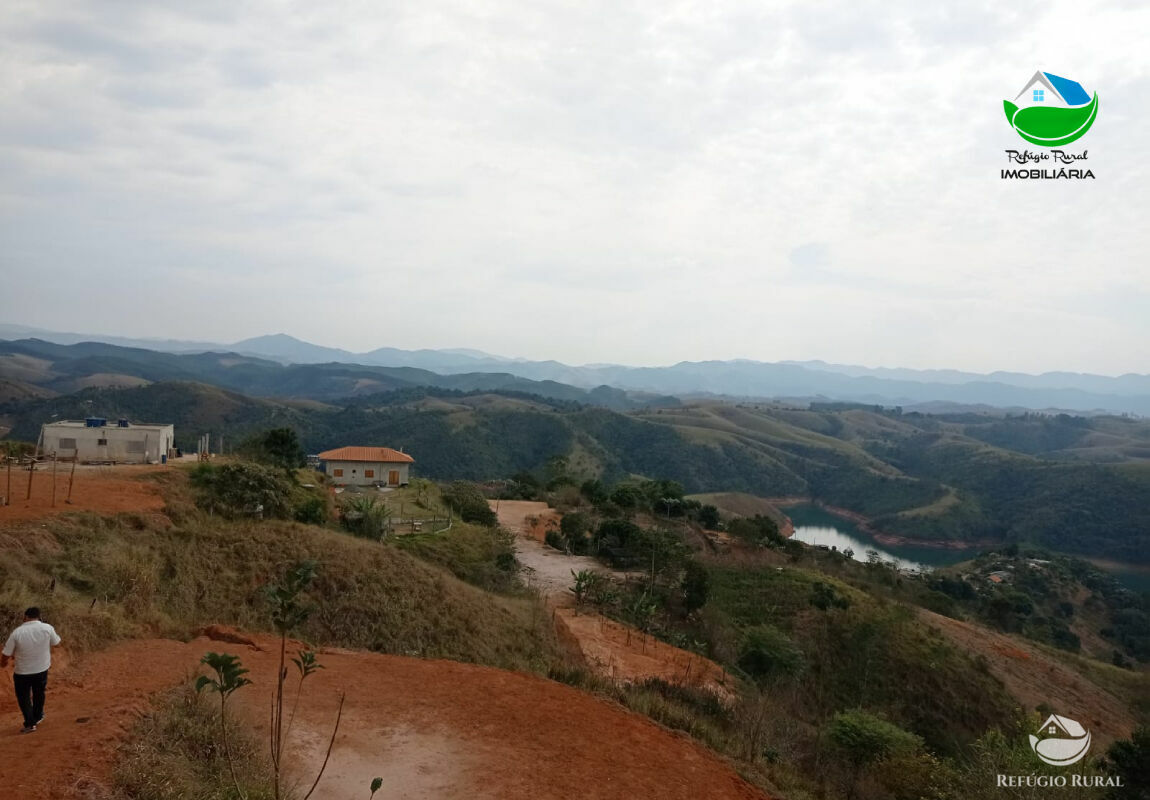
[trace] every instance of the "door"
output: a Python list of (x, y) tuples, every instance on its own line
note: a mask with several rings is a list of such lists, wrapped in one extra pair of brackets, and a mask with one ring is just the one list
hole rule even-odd
[(390, 470), (388, 474), (388, 484), (391, 486), (395, 486), (399, 484), (399, 470)]

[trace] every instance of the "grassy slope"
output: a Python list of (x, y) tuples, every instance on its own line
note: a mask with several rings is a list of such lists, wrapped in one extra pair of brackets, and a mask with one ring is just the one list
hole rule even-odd
[(492, 595), (392, 546), (356, 539), (335, 531), (288, 522), (229, 523), (185, 508), (174, 510), (174, 526), (161, 519), (126, 514), (112, 520), (81, 514), (0, 529), (0, 548), (7, 554), (0, 566), (0, 616), (12, 620), (27, 605), (37, 602), (77, 648), (93, 648), (116, 638), (149, 635), (187, 636), (197, 627), (218, 621), (260, 631), (269, 627), (260, 588), (300, 559), (315, 559), (322, 567), (314, 592), (320, 608), (301, 633), (315, 643), (431, 657), (441, 657), (511, 668), (545, 669), (551, 657), (551, 640), (546, 621), (532, 598)]
[[(1000, 684), (978, 662), (920, 623), (903, 606), (889, 603), (812, 570), (789, 567), (778, 569), (714, 565), (710, 570), (712, 590), (707, 609), (736, 631), (768, 623), (790, 634), (803, 651), (809, 674), (802, 682), (801, 714), (808, 718), (855, 706), (880, 710), (895, 721), (922, 736), (936, 751), (951, 752), (968, 745), (989, 727), (1008, 725), (1015, 712), (1013, 703)], [(847, 610), (816, 611), (810, 604), (811, 589), (816, 582), (829, 583), (851, 602)]]

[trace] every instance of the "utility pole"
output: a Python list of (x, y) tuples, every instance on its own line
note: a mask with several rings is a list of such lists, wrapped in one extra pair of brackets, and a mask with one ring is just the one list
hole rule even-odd
[(53, 508), (56, 506), (56, 486), (57, 464), (57, 459), (56, 452), (53, 450), (52, 457), (52, 481), (51, 504)]

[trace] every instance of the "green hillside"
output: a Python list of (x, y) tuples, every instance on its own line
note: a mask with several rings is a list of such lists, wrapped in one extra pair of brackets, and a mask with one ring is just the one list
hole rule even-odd
[[(614, 480), (632, 475), (673, 479), (690, 492), (742, 492), (767, 497), (803, 495), (866, 515), (880, 531), (914, 538), (1001, 542), (1031, 542), (1058, 550), (1134, 562), (1150, 561), (1150, 474), (1137, 459), (1115, 464), (1063, 457), (1070, 434), (1052, 434), (1042, 419), (929, 416), (861, 408), (805, 409), (714, 402), (625, 413), (515, 392), (468, 392), (422, 387), (366, 396), (340, 404), (290, 403), (254, 398), (202, 384), (163, 382), (130, 389), (90, 389), (59, 397), (16, 400), (0, 404), (0, 423), (12, 428), (8, 438), (34, 440), (43, 421), (93, 414), (175, 422), (178, 444), (188, 448), (205, 431), (233, 442), (261, 428), (293, 426), (309, 453), (353, 443), (398, 446), (415, 455), (420, 474), (431, 478), (491, 480), (526, 471), (541, 474), (552, 456), (567, 456), (574, 477)], [(1069, 442), (1083, 449), (1089, 436), (1112, 445), (1116, 429), (1128, 442), (1140, 438), (1146, 423), (1112, 417), (1080, 421), (1056, 420), (1056, 426), (1088, 431)], [(1013, 442), (1026, 451), (1054, 445), (1055, 451), (1032, 454), (989, 443), (988, 438)]]

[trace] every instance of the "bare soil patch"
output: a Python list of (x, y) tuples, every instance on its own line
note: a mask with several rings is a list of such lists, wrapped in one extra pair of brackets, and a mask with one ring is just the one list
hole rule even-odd
[[(642, 716), (569, 687), (536, 676), (465, 664), (329, 649), (320, 655), (325, 668), (312, 677), (294, 725), (296, 780), (309, 782), (327, 744), (341, 691), (347, 693), (344, 718), (328, 770), (316, 796), (336, 798), (364, 796), (373, 776), (386, 778), (379, 797), (506, 798), (630, 798), (639, 797), (748, 799), (764, 797), (721, 759), (685, 737), (671, 733)], [(236, 694), (237, 708), (257, 730), (265, 726), (278, 648), (270, 637), (224, 634), (227, 639), (250, 638), (258, 648), (203, 638), (187, 643), (165, 640), (142, 640), (122, 643), (55, 670), (51, 678), (46, 719), (35, 734), (18, 735), (19, 719), (10, 691), (0, 692), (0, 784), (9, 796), (37, 800), (80, 796), (110, 782), (116, 747), (152, 694), (187, 679), (208, 649), (240, 654), (255, 683)]]
[[(41, 463), (31, 478), (32, 490), (30, 499), (26, 499), (30, 472), (13, 467), (11, 475), (11, 504), (0, 508), (0, 525), (8, 522), (35, 519), (69, 512), (86, 511), (107, 514), (123, 512), (160, 512), (165, 503), (155, 482), (140, 479), (170, 468), (156, 465), (102, 467), (77, 464), (70, 502), (68, 502), (68, 487), (72, 465), (66, 462), (59, 462), (54, 480), (51, 463)], [(0, 496), (6, 495), (8, 474), (6, 469), (0, 469)], [(53, 482), (55, 482), (55, 503), (53, 507)]]

